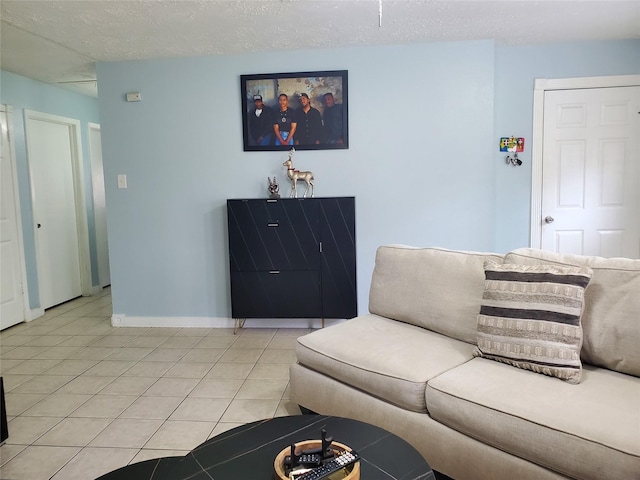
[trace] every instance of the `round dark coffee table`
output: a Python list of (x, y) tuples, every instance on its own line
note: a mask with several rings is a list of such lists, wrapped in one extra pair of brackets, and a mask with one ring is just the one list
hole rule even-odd
[(102, 476), (99, 480), (152, 480), (210, 480), (214, 478), (218, 480), (273, 480), (273, 460), (282, 449), (296, 442), (319, 439), (323, 428), (336, 441), (347, 445), (360, 454), (361, 480), (385, 480), (401, 478), (408, 480), (436, 479), (428, 464), (415, 449), (399, 437), (376, 426), (350, 419), (318, 415), (300, 415), (302, 416), (279, 417), (251, 423), (232, 429), (206, 441), (184, 457), (172, 457), (133, 464)]

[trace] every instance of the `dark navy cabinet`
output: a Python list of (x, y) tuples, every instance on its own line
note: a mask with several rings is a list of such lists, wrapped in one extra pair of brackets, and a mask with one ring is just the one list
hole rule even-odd
[(232, 314), (233, 318), (351, 318), (357, 315), (355, 230), (355, 197), (336, 197), (332, 198), (272, 199), (237, 199), (227, 201)]

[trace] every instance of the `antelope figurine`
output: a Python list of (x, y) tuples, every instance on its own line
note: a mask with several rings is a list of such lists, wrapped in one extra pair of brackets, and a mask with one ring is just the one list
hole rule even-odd
[(297, 181), (305, 181), (307, 186), (302, 198), (306, 198), (309, 189), (311, 189), (311, 199), (314, 195), (314, 182), (313, 184), (314, 177), (313, 173), (309, 171), (299, 171), (294, 168), (292, 159), (295, 152), (295, 148), (292, 148), (289, 153), (289, 157), (283, 164), (287, 169), (287, 175), (292, 183), (290, 197), (297, 198)]

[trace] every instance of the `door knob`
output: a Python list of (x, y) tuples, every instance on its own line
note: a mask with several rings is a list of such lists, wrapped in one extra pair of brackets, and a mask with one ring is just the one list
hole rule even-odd
[(555, 219), (551, 216), (546, 216), (544, 219), (545, 223), (549, 224), (554, 222)]

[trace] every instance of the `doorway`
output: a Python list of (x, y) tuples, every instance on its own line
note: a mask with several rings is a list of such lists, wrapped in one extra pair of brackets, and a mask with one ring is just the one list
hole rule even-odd
[(532, 186), (531, 247), (563, 253), (636, 258), (640, 258), (640, 122), (640, 76), (623, 76), (549, 80), (537, 80), (534, 96), (534, 131)]
[(25, 110), (25, 128), (32, 196), (40, 307), (46, 309), (82, 295), (89, 295), (91, 291), (90, 266), (84, 190), (80, 133), (80, 124), (78, 120)]

